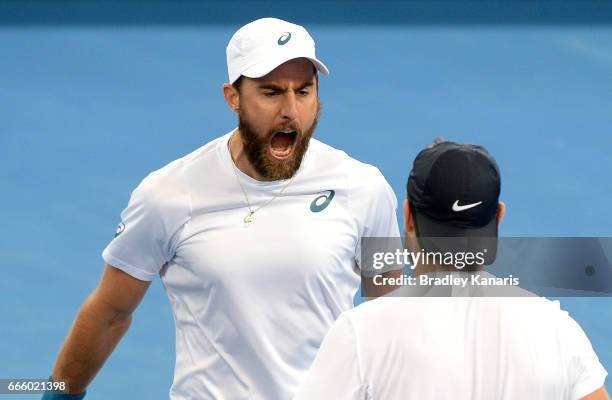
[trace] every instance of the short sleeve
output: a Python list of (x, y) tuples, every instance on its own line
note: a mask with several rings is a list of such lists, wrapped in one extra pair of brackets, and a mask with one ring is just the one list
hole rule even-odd
[(342, 314), (334, 324), (324, 339), (312, 365), (294, 399), (295, 400), (310, 400), (314, 399), (325, 400), (367, 400), (367, 385), (362, 381), (360, 361), (358, 355), (357, 341), (353, 326), (347, 316)]
[(114, 238), (104, 250), (102, 256), (106, 263), (120, 269), (138, 279), (146, 281), (152, 281), (162, 268), (173, 256), (179, 234), (189, 217), (189, 194), (180, 176), (176, 177), (166, 171), (158, 171), (146, 177), (133, 192), (127, 206), (121, 213), (121, 220)]
[(356, 168), (351, 177), (351, 191), (349, 200), (351, 210), (358, 220), (360, 232), (359, 241), (355, 254), (355, 259), (363, 275), (370, 276), (397, 269), (401, 269), (404, 265), (392, 265), (376, 270), (372, 268), (367, 263), (363, 264), (361, 260), (363, 237), (382, 238), (391, 238), (384, 241), (376, 241), (384, 244), (385, 249), (379, 249), (383, 251), (394, 251), (402, 247), (396, 213), (397, 207), (397, 199), (392, 189), (378, 168), (364, 164), (362, 168)]
[(584, 332), (578, 324), (567, 313), (563, 313), (565, 321), (562, 324), (563, 343), (564, 349), (570, 357), (568, 374), (571, 381), (572, 389), (572, 399), (579, 399), (595, 391), (603, 386), (607, 373), (598, 358), (589, 340)]

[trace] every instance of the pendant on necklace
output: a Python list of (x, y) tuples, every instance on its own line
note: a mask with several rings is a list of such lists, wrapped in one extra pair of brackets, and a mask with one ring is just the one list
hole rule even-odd
[(255, 211), (249, 211), (246, 216), (245, 216), (243, 220), (245, 224), (245, 227), (248, 227), (251, 222), (253, 221), (254, 217), (253, 218), (254, 212)]

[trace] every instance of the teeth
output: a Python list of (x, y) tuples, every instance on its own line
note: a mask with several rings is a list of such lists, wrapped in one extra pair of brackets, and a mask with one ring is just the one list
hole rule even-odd
[(286, 130), (278, 131), (281, 133), (291, 133), (295, 131), (293, 130), (290, 129)]

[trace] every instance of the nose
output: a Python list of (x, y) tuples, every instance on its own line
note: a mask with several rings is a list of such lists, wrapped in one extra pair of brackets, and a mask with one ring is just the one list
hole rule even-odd
[(291, 91), (289, 91), (284, 94), (281, 109), (281, 117), (285, 120), (291, 121), (295, 120), (298, 116), (298, 105), (297, 101), (296, 94)]

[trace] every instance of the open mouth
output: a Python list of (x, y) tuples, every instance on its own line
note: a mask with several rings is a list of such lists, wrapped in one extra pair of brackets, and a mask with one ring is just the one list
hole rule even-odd
[(297, 138), (297, 132), (290, 130), (286, 130), (274, 133), (270, 141), (270, 151), (273, 157), (279, 160), (284, 160), (290, 157), (294, 149)]

